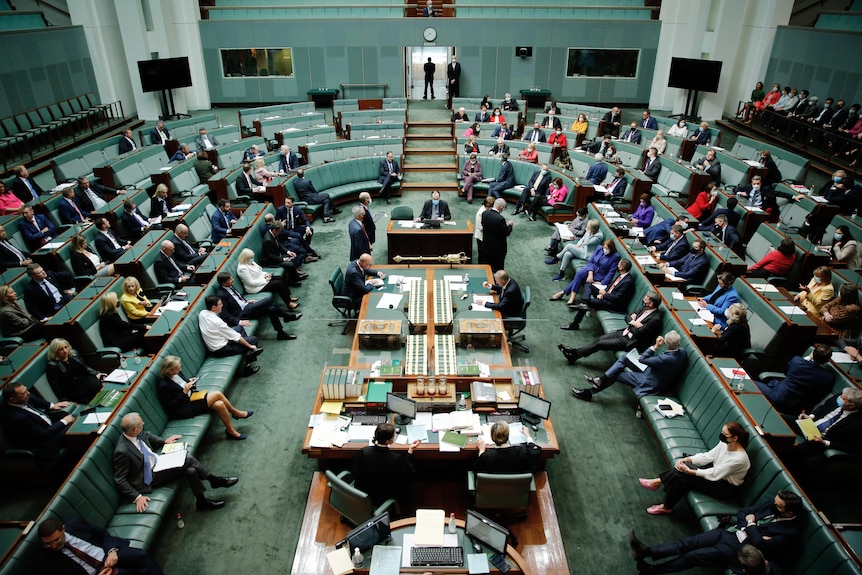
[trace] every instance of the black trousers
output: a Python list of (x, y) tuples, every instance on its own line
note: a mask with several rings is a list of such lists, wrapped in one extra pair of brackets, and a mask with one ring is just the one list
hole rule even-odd
[(289, 286), (280, 278), (274, 277), (263, 287), (262, 291), (272, 293), (278, 295), (282, 300), (286, 308), (291, 302), (291, 292)]
[(629, 338), (620, 331), (615, 331), (604, 334), (589, 344), (575, 350), (579, 358), (586, 357), (598, 351), (604, 350), (607, 351), (627, 351), (636, 347), (636, 342), (634, 338)]
[(735, 534), (729, 532), (724, 528), (720, 527), (710, 531), (649, 548), (652, 558), (659, 559), (675, 556), (671, 561), (653, 565), (652, 573), (672, 573), (680, 571), (696, 566), (710, 566), (729, 567), (737, 565), (736, 555), (741, 545)]
[(242, 311), (241, 319), (259, 319), (265, 316), (269, 318), (273, 328), (277, 332), (283, 331), (283, 327), (280, 320), (282, 316), (283, 312), (273, 301), (272, 297), (267, 297), (256, 301), (248, 303)]
[(736, 498), (739, 492), (739, 487), (735, 486), (724, 480), (712, 481), (696, 476), (682, 473), (673, 468), (669, 468), (659, 474), (665, 493), (663, 503), (665, 508), (671, 508), (690, 491), (695, 491), (724, 500), (732, 500)]
[(155, 472), (153, 475), (153, 488), (164, 485), (180, 478), (184, 477), (195, 496), (199, 499), (204, 497), (206, 488), (202, 482), (211, 476), (211, 472), (193, 456), (187, 453), (184, 465), (181, 467)]

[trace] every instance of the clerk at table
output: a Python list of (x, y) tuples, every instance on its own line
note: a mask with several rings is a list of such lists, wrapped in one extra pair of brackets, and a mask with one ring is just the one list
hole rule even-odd
[(353, 301), (354, 309), (358, 310), (361, 306), (362, 300), (365, 294), (369, 292), (375, 287), (366, 281), (366, 277), (371, 276), (375, 276), (381, 279), (385, 279), (385, 274), (371, 268), (373, 261), (371, 254), (364, 253), (356, 260), (350, 263), (347, 269), (341, 295), (348, 297)]
[(413, 452), (421, 443), (417, 439), (408, 446), (406, 456), (390, 449), (395, 439), (395, 427), (390, 423), (384, 423), (377, 426), (374, 434), (373, 445), (364, 447), (355, 461), (353, 473), (356, 487), (369, 495), (374, 506), (378, 506), (390, 498), (395, 498), (402, 508), (409, 504), (410, 482), (414, 474), (413, 459)]
[(531, 473), (535, 470), (537, 457), (542, 450), (532, 439), (526, 426), (522, 430), (527, 439), (526, 444), (514, 445), (509, 444), (510, 431), (508, 423), (500, 421), (493, 424), (490, 430), (490, 436), (494, 444), (494, 449), (487, 450), (484, 440), (480, 437), (477, 442), (479, 457), (473, 464), (472, 471), (479, 473)]
[(505, 270), (500, 270), (494, 273), (495, 284), (491, 284), (487, 282), (483, 282), (483, 287), (489, 289), (490, 293), (499, 295), (499, 301), (495, 302), (489, 301), (484, 303), (484, 307), (499, 311), (504, 318), (511, 317), (520, 317), (521, 315), (524, 302), (520, 287), (515, 280), (511, 279)]
[(424, 203), (421, 213), (417, 221), (421, 221), (427, 219), (436, 219), (451, 220), (452, 218), (447, 202), (440, 199), (440, 192), (435, 190), (431, 194), (431, 198)]

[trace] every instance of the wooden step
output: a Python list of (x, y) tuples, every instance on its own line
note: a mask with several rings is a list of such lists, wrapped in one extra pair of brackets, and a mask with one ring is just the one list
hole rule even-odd
[(458, 192), (458, 185), (457, 181), (445, 182), (410, 182), (402, 181), (401, 186), (401, 190), (404, 192), (429, 191), (438, 190), (442, 192), (448, 191), (453, 192)]
[(412, 164), (404, 163), (401, 169), (405, 172), (428, 171), (445, 171), (454, 173), (457, 169), (457, 164)]
[(409, 127), (438, 127), (442, 129), (447, 132), (451, 132), (452, 128), (452, 121), (410, 121), (409, 115), (407, 121)]
[(454, 159), (455, 153), (455, 148), (428, 148), (406, 147), (405, 145), (404, 152), (405, 155), (412, 154), (444, 155), (451, 155)]
[(406, 140), (445, 140), (454, 141), (452, 136), (443, 134), (412, 134), (408, 132), (404, 135)]

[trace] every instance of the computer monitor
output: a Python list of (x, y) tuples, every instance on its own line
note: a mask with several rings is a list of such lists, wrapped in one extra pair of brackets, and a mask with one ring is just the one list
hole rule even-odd
[(531, 425), (537, 425), (541, 419), (548, 420), (551, 402), (534, 395), (521, 391), (519, 396), (518, 407), (523, 413), (522, 418)]
[(351, 551), (357, 547), (363, 552), (371, 548), (377, 544), (391, 539), (390, 519), (387, 511), (361, 524), (349, 532), (344, 539), (335, 544), (337, 549), (347, 545)]
[(467, 536), (490, 548), (497, 553), (505, 555), (509, 533), (508, 529), (492, 521), (474, 510), (467, 510), (465, 530)]
[(442, 221), (438, 219), (425, 219), (421, 221), (423, 222), (423, 227), (429, 228), (433, 228), (438, 229), (442, 227)]
[(388, 391), (387, 396), (387, 410), (396, 414), (395, 421), (396, 425), (407, 425), (416, 417), (417, 411), (417, 403), (412, 400)]

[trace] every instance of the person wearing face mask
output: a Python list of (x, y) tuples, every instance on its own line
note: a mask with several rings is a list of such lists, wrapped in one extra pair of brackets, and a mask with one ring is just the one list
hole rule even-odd
[(859, 415), (862, 410), (862, 391), (854, 387), (848, 387), (843, 389), (841, 394), (825, 401), (816, 408), (809, 414), (803, 411), (797, 419), (813, 419), (822, 436), (794, 446), (797, 457), (801, 456), (808, 460), (809, 469), (815, 470), (823, 468), (823, 452), (827, 449), (832, 449), (849, 453), (858, 453), (862, 444), (862, 416)]
[(549, 192), (549, 186), (551, 182), (551, 176), (548, 170), (548, 164), (542, 164), (541, 169), (533, 173), (523, 190), (516, 205), (513, 215), (521, 213), (526, 213), (529, 209), (529, 217), (530, 221), (535, 221), (537, 212), (542, 206), (547, 204), (547, 196)]
[(513, 111), (517, 112), (519, 108), (517, 103), (512, 97), (510, 93), (506, 93), (505, 97), (501, 103), (501, 107), (503, 111)]
[(857, 286), (849, 283), (841, 284), (838, 297), (826, 303), (821, 309), (821, 316), (826, 324), (837, 332), (839, 338), (844, 339), (854, 338), (859, 332), (860, 319), (862, 315), (862, 309)]
[(658, 130), (653, 138), (650, 142), (647, 147), (650, 148), (656, 148), (658, 154), (660, 155), (664, 153), (667, 147), (668, 143), (664, 136), (664, 132), (662, 130)]
[(705, 309), (714, 315), (714, 322), (722, 328), (726, 327), (727, 323), (726, 312), (730, 306), (738, 301), (739, 297), (737, 291), (732, 285), (735, 280), (735, 276), (729, 272), (723, 272), (718, 275), (717, 285), (713, 292), (705, 297), (697, 299), (698, 306), (702, 309)]
[(298, 156), (293, 152), (289, 146), (285, 145), (279, 149), (279, 161), (278, 170), (280, 174), (283, 174), (297, 170), (300, 164)]
[(704, 252), (705, 244), (703, 240), (698, 239), (693, 242), (691, 246), (690, 253), (679, 259), (661, 263), (660, 262), (659, 267), (666, 272), (666, 277), (669, 273), (668, 268), (672, 267), (677, 270), (671, 274), (679, 282), (700, 283), (705, 276), (709, 266), (709, 261)]
[(729, 248), (734, 251), (738, 251), (741, 244), (741, 239), (739, 234), (735, 228), (729, 224), (727, 216), (721, 215), (716, 217), (715, 222), (716, 227), (713, 231), (713, 235)]
[(555, 115), (559, 112), (555, 112), (552, 108), (546, 112), (547, 115), (542, 121), (540, 126), (544, 128), (561, 129), (562, 125), (560, 119)]
[(603, 162), (604, 156), (600, 153), (596, 153), (594, 156), (595, 163), (589, 167), (585, 176), (585, 179), (594, 185), (601, 185), (606, 177), (608, 170), (608, 166)]
[(667, 135), (673, 137), (683, 139), (687, 138), (688, 130), (686, 126), (686, 122), (684, 118), (680, 118), (677, 123), (672, 126), (668, 129)]
[(710, 183), (705, 190), (700, 192), (696, 197), (694, 202), (685, 209), (694, 217), (699, 221), (709, 216), (712, 212), (717, 202), (718, 194), (718, 186), (714, 183)]
[(492, 138), (502, 138), (505, 140), (511, 140), (513, 135), (511, 127), (506, 123), (499, 123), (495, 128), (491, 135)]
[(698, 170), (706, 172), (710, 176), (710, 180), (713, 184), (720, 183), (721, 177), (721, 164), (714, 149), (709, 149), (703, 158), (693, 163), (692, 166)]
[(441, 200), (439, 191), (434, 190), (431, 194), (431, 198), (424, 203), (420, 216), (415, 221), (421, 221), (427, 219), (450, 220), (452, 217), (447, 202)]
[(471, 153), (468, 161), (466, 161), (462, 170), (463, 182), (463, 191), (467, 198), (468, 205), (473, 203), (473, 197), (474, 185), (482, 180), (483, 176), (482, 165), (478, 162), (476, 153)]
[(586, 134), (588, 127), (588, 123), (587, 118), (585, 114), (579, 114), (577, 118), (573, 123), (570, 130), (571, 131), (577, 134)]
[(549, 300), (557, 301), (562, 299), (564, 295), (568, 295), (568, 306), (574, 306), (577, 295), (584, 285), (590, 285), (596, 282), (602, 285), (609, 285), (617, 269), (620, 256), (612, 239), (604, 240), (600, 247), (596, 249), (586, 264), (577, 271), (572, 281), (561, 291), (554, 294)]
[(671, 228), (675, 225), (679, 225), (684, 232), (688, 228), (687, 217), (684, 215), (667, 218), (651, 226), (645, 230), (644, 240), (647, 245), (652, 246), (656, 246), (664, 242), (670, 236)]
[(563, 132), (561, 128), (557, 128), (553, 134), (547, 139), (547, 143), (554, 146), (558, 147), (567, 148), (567, 137)]
[(824, 196), (828, 204), (839, 206), (839, 210), (842, 215), (851, 215), (860, 203), (860, 190), (854, 186), (852, 177), (848, 176), (844, 170), (837, 170), (833, 175), (831, 180), (823, 185), (818, 194)]
[(649, 246), (649, 251), (655, 254), (658, 259), (664, 261), (669, 261), (678, 259), (683, 257), (688, 253), (690, 248), (688, 241), (685, 237), (683, 226), (675, 223), (670, 230), (670, 234), (665, 241), (653, 246)]
[(766, 186), (773, 186), (781, 182), (783, 178), (781, 173), (769, 150), (764, 150), (761, 152), (760, 161), (761, 165), (767, 169), (767, 173), (763, 180), (763, 184)]
[[(741, 120), (747, 123), (754, 109), (755, 103), (762, 101), (766, 94), (763, 88), (763, 82), (757, 81), (754, 89), (751, 93), (749, 101), (744, 104), (741, 116)], [(737, 118), (740, 118), (740, 112), (737, 113)]]
[(724, 500), (739, 500), (741, 486), (750, 467), (750, 462), (746, 449), (749, 439), (749, 434), (741, 424), (733, 420), (723, 426), (719, 435), (717, 445), (709, 451), (681, 458), (672, 467), (662, 472), (654, 479), (639, 478), (639, 484), (646, 489), (656, 491), (663, 486), (665, 493), (663, 502), (648, 508), (646, 512), (652, 515), (669, 514), (676, 503), (692, 490)]
[(620, 139), (621, 141), (631, 143), (638, 144), (640, 143), (642, 134), (638, 129), (638, 125), (637, 122), (631, 122), (630, 129), (625, 132)]
[(755, 109), (749, 118), (748, 123), (751, 123), (756, 116), (765, 110), (775, 105), (782, 96), (781, 86), (779, 84), (775, 84), (770, 91), (766, 94), (762, 100), (754, 103), (754, 107)]
[(644, 228), (648, 228), (652, 223), (655, 213), (654, 208), (650, 205), (651, 201), (651, 196), (645, 193), (641, 195), (639, 205), (628, 221), (634, 226)]
[(792, 300), (807, 311), (816, 315), (819, 314), (823, 305), (834, 297), (834, 289), (832, 283), (832, 272), (830, 268), (826, 266), (820, 266), (814, 270), (812, 280), (806, 285), (799, 284), (800, 292)]
[(751, 178), (750, 183), (743, 186), (738, 187), (734, 189), (734, 194), (740, 197), (747, 198), (751, 207), (760, 207), (762, 203), (762, 179), (760, 175), (756, 175)]
[(842, 225), (835, 229), (831, 245), (820, 246), (821, 249), (828, 250), (831, 256), (834, 261), (846, 262), (849, 269), (856, 269), (862, 267), (862, 257), (860, 254), (858, 244), (851, 234), (848, 226)]

